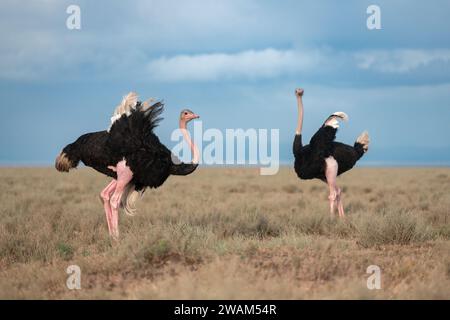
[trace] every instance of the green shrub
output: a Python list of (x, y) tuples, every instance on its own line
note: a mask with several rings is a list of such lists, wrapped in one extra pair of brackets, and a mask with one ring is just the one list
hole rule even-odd
[(74, 253), (74, 250), (72, 246), (63, 242), (59, 242), (57, 245), (57, 250), (61, 258), (62, 258), (65, 260), (69, 260), (73, 257)]

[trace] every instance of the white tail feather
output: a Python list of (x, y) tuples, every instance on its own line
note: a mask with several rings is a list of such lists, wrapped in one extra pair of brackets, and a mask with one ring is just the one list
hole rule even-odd
[[(116, 107), (114, 112), (111, 118), (111, 124), (108, 129), (108, 133), (114, 123), (116, 121), (121, 118), (122, 115), (125, 114), (128, 116), (131, 114), (131, 110), (135, 108), (137, 104), (139, 96), (136, 92), (130, 92), (125, 96), (123, 96), (123, 98), (120, 104)], [(155, 100), (155, 99), (151, 98), (141, 103), (144, 112), (145, 111), (150, 108), (153, 104)]]
[(326, 126), (330, 126), (336, 129), (339, 128), (339, 124), (338, 120), (348, 121), (349, 119), (348, 115), (346, 113), (342, 112), (336, 112), (334, 113), (328, 117), (324, 124)]
[(123, 193), (121, 200), (121, 208), (123, 208), (125, 213), (130, 216), (134, 216), (135, 215), (137, 211), (136, 206), (136, 201), (142, 197), (143, 193), (143, 191), (140, 192), (135, 190), (135, 186), (132, 184), (128, 184)]
[(130, 92), (125, 96), (124, 96), (121, 102), (116, 108), (115, 112), (113, 113), (118, 114), (129, 113), (131, 109), (135, 107), (137, 103), (138, 99), (138, 94), (135, 92)]
[(349, 119), (348, 115), (346, 113), (342, 112), (336, 112), (332, 114), (332, 116), (336, 116), (340, 118), (345, 121), (348, 121)]
[(363, 147), (364, 152), (366, 152), (368, 151), (369, 141), (370, 143), (369, 135), (367, 131), (365, 131), (359, 135), (356, 141), (358, 143), (362, 145)]
[(117, 119), (118, 121), (122, 115), (123, 114), (127, 114), (127, 115), (131, 114), (131, 109), (135, 108), (137, 104), (138, 98), (138, 94), (134, 92), (130, 92), (125, 96), (124, 96), (121, 102), (115, 109), (113, 114), (111, 118), (111, 124), (108, 130), (109, 131), (111, 127)]

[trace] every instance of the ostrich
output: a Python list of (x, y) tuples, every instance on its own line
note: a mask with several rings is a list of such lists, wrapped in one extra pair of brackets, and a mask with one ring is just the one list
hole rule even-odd
[(360, 158), (368, 151), (369, 139), (367, 131), (364, 131), (357, 139), (353, 146), (347, 145), (339, 142), (335, 142), (336, 133), (339, 126), (338, 120), (348, 120), (348, 116), (343, 112), (336, 112), (329, 116), (321, 127), (312, 137), (309, 145), (302, 146), (302, 136), (303, 114), (304, 114), (302, 97), (304, 92), (304, 89), (296, 89), (295, 94), (297, 98), (298, 112), (298, 119), (295, 138), (293, 145), (293, 151), (295, 159), (295, 171), (300, 179), (312, 179), (316, 178), (321, 180), (328, 184), (329, 190), (329, 196), (330, 212), (333, 216), (337, 207), (340, 219), (345, 216), (342, 200), (342, 194), (341, 189), (337, 186), (336, 181), (337, 176), (351, 169)]
[(133, 214), (135, 210), (133, 206), (136, 199), (147, 188), (159, 188), (170, 175), (187, 175), (191, 173), (197, 168), (199, 159), (199, 151), (187, 132), (187, 122), (200, 117), (188, 109), (181, 110), (179, 121), (180, 129), (192, 152), (192, 163), (184, 163), (179, 161), (168, 148), (163, 145), (153, 131), (161, 120), (160, 116), (164, 107), (162, 101), (151, 104), (147, 101), (143, 103), (137, 100), (137, 95), (130, 93), (122, 102), (122, 111), (117, 108), (112, 120), (112, 124), (109, 130), (84, 134), (74, 142), (66, 146), (57, 157), (55, 163), (56, 169), (61, 172), (67, 172), (71, 169), (76, 167), (80, 161), (99, 172), (113, 178), (100, 194), (103, 204), (110, 236), (114, 239), (119, 238), (118, 217), (119, 206), (122, 206), (127, 214)]

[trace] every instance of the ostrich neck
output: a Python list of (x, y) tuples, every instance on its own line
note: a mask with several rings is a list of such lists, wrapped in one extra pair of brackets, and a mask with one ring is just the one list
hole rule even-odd
[(191, 139), (188, 131), (187, 130), (186, 121), (180, 120), (179, 127), (182, 133), (185, 140), (188, 144), (192, 153), (193, 157), (192, 162), (194, 164), (198, 164), (199, 160), (199, 152), (197, 147), (193, 141)]
[(299, 97), (297, 98), (298, 112), (298, 117), (297, 121), (296, 134), (299, 135), (301, 134), (303, 121), (303, 117), (304, 111), (302, 99), (303, 98)]

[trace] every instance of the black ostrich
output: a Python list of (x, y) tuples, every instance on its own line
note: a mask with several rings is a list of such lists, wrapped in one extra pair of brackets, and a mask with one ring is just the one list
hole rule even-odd
[(304, 91), (303, 89), (296, 89), (295, 93), (297, 98), (298, 110), (298, 121), (296, 130), (296, 134), (293, 145), (293, 151), (295, 158), (295, 171), (300, 179), (312, 179), (317, 178), (327, 183), (329, 188), (330, 213), (334, 215), (337, 206), (340, 218), (345, 216), (342, 200), (342, 195), (341, 190), (336, 184), (336, 180), (337, 176), (351, 169), (360, 158), (368, 151), (369, 139), (368, 133), (365, 131), (359, 136), (353, 146), (334, 141), (335, 139), (338, 126), (338, 120), (348, 120), (348, 116), (343, 112), (336, 112), (328, 117), (324, 124), (312, 137), (309, 145), (302, 146), (302, 138), (301, 134), (303, 121), (303, 105), (302, 98)]
[(135, 104), (122, 112), (114, 121), (109, 130), (84, 134), (73, 143), (66, 146), (56, 158), (55, 166), (58, 171), (67, 172), (78, 165), (79, 161), (113, 179), (100, 194), (106, 215), (110, 235), (115, 239), (119, 237), (118, 220), (119, 205), (123, 207), (126, 213), (132, 215), (135, 210), (133, 206), (137, 196), (141, 195), (146, 187), (155, 188), (161, 186), (170, 175), (188, 175), (198, 167), (199, 153), (197, 148), (190, 138), (186, 128), (188, 122), (199, 117), (191, 111), (186, 109), (181, 112), (179, 122), (181, 131), (190, 148), (193, 155), (192, 163), (182, 163), (172, 155), (171, 151), (161, 143), (153, 131), (161, 119), (160, 115), (163, 111), (164, 105), (160, 101), (150, 105), (136, 100)]

